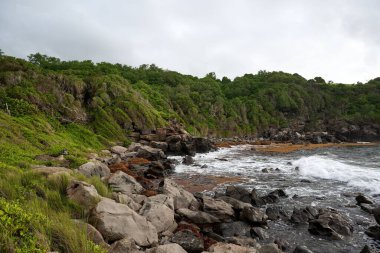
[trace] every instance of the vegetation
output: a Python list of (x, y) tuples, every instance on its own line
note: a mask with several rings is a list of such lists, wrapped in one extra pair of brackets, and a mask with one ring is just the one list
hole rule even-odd
[[(92, 244), (88, 239), (85, 232), (80, 230), (71, 222), (71, 218), (85, 218), (79, 207), (67, 199), (65, 192), (69, 179), (65, 176), (47, 179), (32, 172), (29, 167), (34, 164), (59, 165), (75, 168), (86, 161), (86, 154), (99, 151), (114, 142), (128, 143), (128, 134), (134, 126), (143, 129), (161, 127), (174, 118), (183, 123), (191, 134), (217, 136), (258, 135), (270, 128), (281, 128), (300, 123), (305, 124), (305, 129), (318, 130), (326, 121), (345, 121), (355, 123), (380, 123), (380, 78), (374, 79), (365, 84), (343, 84), (327, 83), (320, 77), (308, 80), (297, 74), (261, 71), (256, 74), (248, 74), (231, 80), (224, 76), (220, 81), (213, 72), (201, 78), (162, 69), (154, 65), (143, 65), (136, 68), (120, 64), (96, 63), (89, 61), (66, 61), (40, 54), (29, 55), (28, 61), (4, 55), (0, 49), (0, 231), (7, 231), (0, 234), (0, 252), (44, 252), (48, 249), (63, 252), (103, 252), (100, 248)], [(92, 183), (104, 197), (110, 195), (108, 188), (97, 178), (88, 179), (74, 174), (79, 179)], [(63, 161), (58, 158), (64, 152), (68, 153)]]

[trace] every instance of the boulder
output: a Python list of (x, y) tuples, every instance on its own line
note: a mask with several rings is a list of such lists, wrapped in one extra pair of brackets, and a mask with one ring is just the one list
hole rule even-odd
[(348, 219), (348, 218), (337, 212), (333, 210), (321, 210), (316, 219), (309, 221), (309, 229), (308, 227), (309, 232), (315, 235), (325, 236), (331, 239), (342, 239), (346, 236), (351, 236), (353, 231), (353, 227)]
[(152, 141), (150, 144), (151, 147), (155, 148), (160, 149), (164, 152), (166, 152), (168, 149), (168, 144), (165, 142)]
[(186, 218), (192, 222), (198, 224), (204, 224), (219, 223), (220, 221), (218, 218), (212, 215), (205, 212), (199, 211), (193, 211), (188, 209), (182, 208), (176, 210), (177, 214), (178, 214)]
[(172, 210), (174, 210), (174, 202), (173, 197), (163, 194), (157, 194), (157, 195), (149, 197), (146, 201), (154, 203), (157, 203), (165, 205)]
[(110, 187), (114, 192), (118, 192), (129, 195), (130, 194), (137, 194), (141, 193), (144, 189), (136, 180), (136, 179), (121, 171), (118, 171), (111, 175), (108, 180), (108, 183)]
[(188, 253), (178, 244), (174, 243), (170, 243), (168, 244), (162, 245), (149, 249), (148, 249), (144, 252), (149, 253)]
[(368, 197), (364, 195), (360, 194), (356, 196), (357, 205), (364, 204), (374, 204), (374, 201)]
[(137, 247), (133, 239), (129, 238), (124, 238), (122, 239), (117, 241), (112, 244), (109, 252), (112, 253), (127, 253), (125, 252), (132, 253), (141, 253), (144, 251), (140, 251)]
[(194, 160), (191, 156), (187, 155), (183, 158), (182, 163), (186, 165), (190, 165), (194, 164)]
[(204, 248), (204, 244), (203, 239), (197, 236), (190, 230), (183, 230), (176, 232), (171, 239), (171, 242), (178, 244), (184, 249), (188, 252), (194, 252), (194, 253), (198, 252), (202, 252)]
[(197, 209), (199, 208), (199, 204), (195, 197), (189, 192), (183, 189), (182, 186), (177, 185), (173, 180), (166, 178), (165, 178), (161, 187), (161, 189), (162, 193), (167, 195), (173, 197), (174, 203), (174, 209), (185, 208)]
[(314, 253), (310, 250), (305, 246), (297, 246), (293, 252), (294, 253)]
[(254, 207), (245, 207), (242, 211), (240, 215), (241, 220), (245, 220), (255, 225), (265, 225), (267, 222), (267, 216), (261, 209)]
[(128, 149), (122, 146), (114, 146), (110, 148), (111, 152), (116, 154), (121, 155), (126, 152), (128, 151)]
[(67, 188), (67, 192), (68, 198), (72, 200), (81, 206), (87, 211), (94, 207), (101, 199), (101, 197), (94, 186), (85, 182), (75, 180), (71, 182)]
[(136, 244), (146, 247), (158, 243), (158, 237), (156, 228), (144, 217), (138, 214), (126, 205), (121, 204), (107, 198), (103, 198), (92, 211), (89, 220), (92, 225), (94, 225), (103, 236), (106, 241), (113, 241), (120, 240), (127, 237), (132, 238)]
[(280, 238), (276, 238), (278, 239), (275, 239), (274, 243), (277, 244), (278, 248), (283, 251), (287, 251), (289, 249), (290, 245), (288, 241), (284, 239)]
[(158, 141), (160, 140), (160, 136), (156, 134), (142, 134), (144, 135), (140, 135), (140, 139), (148, 141)]
[(251, 203), (252, 205), (257, 206), (261, 206), (266, 204), (265, 200), (261, 197), (258, 194), (256, 189), (252, 189), (251, 194), (250, 192)]
[(208, 139), (199, 137), (197, 138), (193, 138), (192, 143), (193, 147), (195, 148), (195, 152), (198, 153), (206, 153), (213, 150), (216, 150), (216, 148), (214, 144)]
[(360, 252), (361, 253), (377, 253), (367, 245), (366, 244)]
[(137, 212), (141, 209), (142, 205), (139, 205), (141, 204), (135, 202), (131, 197), (125, 194), (119, 193), (115, 193), (115, 191), (112, 195), (113, 199), (118, 203), (124, 204), (131, 208), (133, 210)]
[(137, 152), (143, 145), (139, 143), (133, 142), (129, 145), (128, 150), (130, 152)]
[(252, 237), (257, 238), (260, 240), (264, 240), (269, 238), (269, 235), (268, 234), (263, 228), (259, 227), (253, 227), (251, 233), (252, 231)]
[(229, 243), (236, 244), (245, 247), (250, 247), (257, 248), (257, 250), (260, 246), (255, 239), (250, 237), (244, 236), (241, 236), (237, 237), (230, 237), (226, 238), (226, 242)]
[(281, 253), (281, 251), (278, 247), (278, 245), (274, 243), (272, 243), (265, 245), (261, 246), (260, 250), (259, 248), (259, 253)]
[(241, 201), (231, 197), (226, 196), (222, 196), (217, 198), (218, 199), (220, 199), (227, 203), (231, 205), (234, 210), (240, 211), (245, 207), (251, 207), (252, 205), (248, 203), (244, 202)]
[(373, 209), (373, 214), (375, 219), (378, 225), (379, 224), (380, 226), (380, 207), (376, 207), (378, 208)]
[(240, 186), (227, 186), (226, 191), (226, 196), (239, 200), (246, 203), (251, 203), (251, 196), (250, 192), (246, 189)]
[(137, 156), (138, 157), (147, 159), (152, 161), (156, 161), (167, 158), (166, 157), (166, 156), (162, 150), (148, 146), (142, 146), (138, 149), (136, 157)]
[(96, 176), (103, 177), (107, 177), (110, 175), (110, 171), (107, 165), (99, 161), (91, 161), (82, 165), (78, 168), (78, 172), (79, 172), (83, 174), (88, 177)]
[(288, 216), (285, 210), (280, 206), (271, 206), (266, 209), (266, 215), (267, 215), (269, 220), (273, 220), (271, 221), (277, 220), (281, 218), (287, 218)]
[(235, 213), (231, 205), (220, 199), (215, 199), (205, 196), (202, 199), (202, 203), (203, 211), (213, 215), (221, 220), (231, 220)]
[(233, 222), (227, 223), (222, 223), (215, 227), (216, 232), (224, 237), (228, 237), (243, 236), (250, 237), (251, 235), (251, 225), (241, 221), (237, 221)]
[(372, 226), (368, 228), (365, 232), (367, 235), (375, 239), (376, 240), (380, 241), (380, 226)]
[(302, 223), (306, 223), (310, 221), (311, 220), (316, 218), (318, 214), (318, 210), (313, 207), (307, 207), (302, 209), (294, 208), (291, 218), (291, 221), (297, 224)]
[(151, 201), (149, 201), (144, 204), (139, 213), (143, 216), (155, 226), (158, 233), (165, 232), (163, 231), (169, 230), (173, 231), (176, 227), (176, 223), (174, 217), (174, 213), (173, 209), (169, 208), (167, 205)]
[(91, 225), (80, 220), (73, 220), (73, 221), (79, 228), (80, 229), (85, 230), (88, 238), (96, 244), (99, 245), (106, 245), (102, 235), (101, 234), (96, 228)]
[(218, 242), (210, 247), (207, 252), (220, 253), (258, 253), (257, 249), (245, 247), (233, 244)]

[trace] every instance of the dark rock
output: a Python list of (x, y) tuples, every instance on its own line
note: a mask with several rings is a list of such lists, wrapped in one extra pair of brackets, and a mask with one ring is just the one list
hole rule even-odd
[(204, 244), (203, 240), (195, 235), (192, 231), (188, 230), (181, 230), (183, 231), (176, 232), (172, 238), (171, 237), (171, 242), (179, 244), (182, 248), (189, 252), (193, 253), (202, 252), (204, 248)]
[(374, 217), (376, 221), (380, 226), (380, 207), (376, 207), (378, 208), (373, 209), (373, 210)]
[(256, 189), (254, 189), (251, 191), (250, 198), (251, 196), (251, 201), (252, 205), (259, 206), (265, 205), (266, 204), (265, 200), (264, 200), (260, 197), (258, 195)]
[(297, 224), (302, 223), (306, 223), (313, 219), (315, 219), (318, 213), (318, 212), (315, 208), (311, 207), (307, 207), (302, 209), (294, 208), (293, 213), (291, 217), (291, 221)]
[(362, 253), (374, 253), (376, 252), (367, 245), (363, 246), (365, 247), (359, 252)]
[(245, 220), (255, 225), (265, 225), (267, 222), (267, 218), (268, 218), (264, 212), (260, 209), (255, 207), (244, 207), (240, 215), (241, 220)]
[(268, 234), (263, 228), (259, 227), (253, 227), (251, 231), (251, 233), (252, 237), (257, 238), (261, 240), (264, 240), (269, 238), (269, 235)]
[(164, 152), (166, 152), (168, 149), (168, 144), (165, 142), (152, 141), (149, 145), (154, 148), (160, 149)]
[(327, 237), (330, 239), (342, 239), (346, 236), (351, 236), (353, 231), (353, 227), (348, 219), (348, 218), (337, 212), (333, 210), (322, 210), (316, 219), (309, 221), (309, 232), (313, 234)]
[(191, 156), (187, 155), (183, 158), (182, 163), (186, 165), (190, 165), (194, 163), (194, 160)]
[(137, 157), (144, 158), (153, 161), (157, 161), (161, 159), (165, 159), (167, 157), (161, 149), (154, 148), (147, 146), (143, 146), (139, 148), (137, 152)]
[(359, 205), (363, 203), (366, 204), (374, 204), (374, 201), (368, 197), (364, 195), (360, 194), (357, 196), (356, 197), (357, 205)]
[(293, 252), (294, 253), (314, 253), (310, 250), (305, 246), (297, 246)]
[(284, 239), (280, 238), (278, 238), (273, 242), (279, 246), (277, 247), (283, 251), (287, 251), (288, 250), (290, 246), (289, 242)]
[(361, 209), (366, 212), (370, 214), (373, 214), (374, 210), (376, 207), (376, 206), (372, 204), (367, 204), (363, 203), (361, 204), (360, 205)]
[(307, 179), (303, 179), (299, 182), (306, 183), (312, 183), (312, 181)]
[(284, 190), (280, 189), (276, 189), (276, 190), (269, 193), (268, 195), (275, 195), (279, 197), (284, 198), (288, 197), (288, 196), (285, 192)]
[(278, 206), (271, 206), (266, 209), (266, 215), (267, 215), (269, 220), (273, 220), (271, 221), (277, 220), (281, 218), (288, 218), (288, 214), (286, 212), (282, 207)]
[(380, 242), (380, 226), (373, 226), (369, 227), (365, 233), (369, 236), (375, 239), (375, 240), (379, 240)]
[(228, 196), (247, 203), (251, 203), (251, 196), (250, 192), (246, 189), (242, 187), (238, 186), (227, 186), (226, 191), (226, 196)]
[(251, 236), (251, 225), (241, 221), (235, 221), (237, 222), (226, 223), (222, 223), (218, 225), (215, 229), (216, 232), (224, 237), (244, 236), (248, 236), (247, 237)]
[(209, 167), (205, 164), (200, 167), (202, 168), (207, 168)]
[(265, 168), (261, 170), (263, 171), (261, 172), (265, 173), (269, 173), (269, 172), (268, 168)]
[(241, 201), (231, 197), (225, 196), (221, 196), (216, 199), (220, 199), (231, 205), (233, 209), (237, 211), (241, 211), (244, 207), (251, 207), (252, 205), (248, 203), (244, 202)]
[(215, 145), (208, 139), (204, 138), (193, 138), (193, 145), (195, 148), (195, 152), (198, 153), (205, 153), (216, 149)]
[(226, 202), (221, 199), (214, 199), (210, 197), (204, 196), (200, 199), (202, 200), (202, 205), (203, 211), (208, 213), (218, 218), (223, 221), (230, 221), (232, 217), (234, 217), (235, 212), (230, 204)]

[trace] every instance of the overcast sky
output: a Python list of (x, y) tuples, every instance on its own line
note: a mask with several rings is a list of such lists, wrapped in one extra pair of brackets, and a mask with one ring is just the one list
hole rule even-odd
[(219, 77), (227, 76), (231, 78), (247, 73), (255, 73), (260, 70), (280, 70), (292, 73), (297, 73), (307, 78), (321, 76), (327, 80), (349, 83), (364, 82), (380, 76), (380, 0), (374, 0), (185, 0), (9, 0), (0, 0), (0, 47), (6, 54), (24, 58), (31, 53), (39, 52), (66, 60), (90, 59), (96, 62), (102, 61), (117, 62), (133, 66), (153, 63), (163, 68), (200, 76), (213, 71)]

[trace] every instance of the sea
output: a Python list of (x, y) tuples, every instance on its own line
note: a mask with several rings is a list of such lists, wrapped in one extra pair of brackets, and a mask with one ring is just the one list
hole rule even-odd
[[(195, 163), (191, 165), (180, 164), (176, 166), (176, 173), (193, 175), (197, 174), (217, 176), (243, 177), (244, 182), (238, 184), (249, 189), (255, 188), (260, 194), (264, 195), (276, 189), (283, 189), (290, 196), (275, 204), (285, 209), (291, 215), (294, 208), (300, 208), (308, 206), (313, 206), (319, 208), (331, 208), (343, 213), (350, 219), (354, 227), (353, 236), (344, 240), (333, 241), (311, 235), (307, 230), (307, 226), (296, 226), (288, 221), (275, 221), (268, 224), (268, 242), (273, 242), (274, 239), (279, 238), (287, 240), (293, 248), (297, 245), (305, 245), (315, 252), (334, 253), (345, 252), (358, 252), (367, 244), (380, 250), (380, 245), (365, 234), (365, 230), (370, 226), (376, 224), (373, 216), (363, 211), (356, 204), (355, 197), (359, 194), (363, 194), (373, 199), (376, 203), (380, 204), (380, 145), (370, 146), (342, 147), (325, 148), (310, 150), (302, 150), (290, 153), (268, 153), (256, 152), (251, 145), (242, 145), (229, 148), (221, 148), (217, 151), (204, 154), (198, 154), (194, 157)], [(211, 195), (215, 192), (224, 192), (226, 185), (219, 185), (211, 192), (206, 193)], [(182, 157), (172, 157), (180, 162)]]

